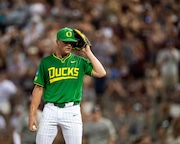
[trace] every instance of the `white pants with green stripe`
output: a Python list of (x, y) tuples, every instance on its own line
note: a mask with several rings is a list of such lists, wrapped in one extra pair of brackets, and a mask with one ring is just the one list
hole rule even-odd
[(61, 127), (63, 136), (66, 144), (82, 144), (82, 120), (80, 108), (80, 105), (77, 105), (64, 108), (60, 108), (51, 103), (47, 103), (44, 107), (41, 120), (40, 119), (39, 128), (37, 134), (36, 140), (36, 144), (52, 144), (57, 134), (58, 130), (57, 125), (58, 125)]

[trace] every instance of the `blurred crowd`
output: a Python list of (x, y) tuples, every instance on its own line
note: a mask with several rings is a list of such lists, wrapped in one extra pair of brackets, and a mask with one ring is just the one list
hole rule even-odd
[[(109, 144), (180, 144), (180, 73), (180, 0), (0, 0), (0, 132), (0, 140), (4, 144), (34, 144), (35, 137), (36, 133), (29, 132), (27, 123), (29, 103), (31, 99), (31, 92), (34, 86), (33, 81), (36, 70), (39, 63), (42, 58), (52, 53), (55, 47), (56, 32), (59, 28), (66, 27), (77, 28), (84, 32), (92, 43), (92, 49), (94, 53), (104, 66), (108, 75), (104, 78), (97, 79), (86, 76), (84, 80), (82, 108), (82, 115), (84, 125), (88, 124), (93, 118), (92, 110), (96, 104), (101, 106), (102, 117), (113, 123), (108, 125), (112, 131), (107, 132), (105, 137), (95, 137), (101, 136), (95, 128), (91, 131), (93, 135), (89, 135), (86, 133), (83, 139), (83, 144), (90, 144), (91, 139), (99, 139), (102, 143), (112, 132), (114, 127), (114, 140)], [(60, 131), (54, 143), (55, 144), (64, 144)], [(43, 105), (43, 101), (36, 118), (40, 118)], [(74, 51), (74, 53), (81, 55), (81, 52)]]

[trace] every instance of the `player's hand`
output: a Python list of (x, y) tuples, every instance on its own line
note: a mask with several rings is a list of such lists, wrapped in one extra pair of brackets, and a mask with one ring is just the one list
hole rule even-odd
[(37, 131), (38, 127), (37, 120), (36, 122), (35, 116), (29, 116), (29, 130), (33, 132)]
[(92, 51), (91, 50), (89, 45), (86, 45), (83, 49), (82, 47), (82, 51), (85, 53)]

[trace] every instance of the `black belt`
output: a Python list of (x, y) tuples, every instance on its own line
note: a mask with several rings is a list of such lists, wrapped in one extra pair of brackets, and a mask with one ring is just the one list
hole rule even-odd
[(54, 103), (54, 105), (60, 108), (63, 108), (73, 106), (80, 104), (80, 101), (73, 101), (75, 102), (62, 103)]

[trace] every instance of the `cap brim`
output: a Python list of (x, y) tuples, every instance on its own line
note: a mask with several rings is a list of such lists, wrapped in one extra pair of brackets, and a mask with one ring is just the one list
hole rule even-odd
[(61, 41), (68, 42), (77, 42), (77, 40), (75, 39), (68, 38), (70, 39), (65, 38), (67, 39), (61, 39)]

